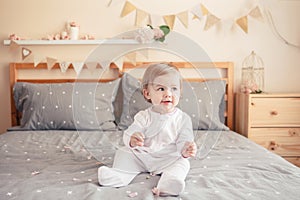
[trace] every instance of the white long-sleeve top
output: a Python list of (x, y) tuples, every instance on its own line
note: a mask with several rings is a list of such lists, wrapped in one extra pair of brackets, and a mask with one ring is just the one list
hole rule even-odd
[[(166, 156), (173, 156), (177, 157), (181, 156), (181, 153), (185, 142), (192, 142), (194, 139), (191, 118), (185, 113), (178, 108), (176, 108), (172, 113), (162, 114), (153, 111), (151, 107), (147, 109), (142, 111), (141, 111), (136, 114), (134, 118), (134, 122), (124, 131), (123, 140), (125, 145), (130, 148), (134, 149), (135, 153), (148, 153), (154, 157), (158, 157), (162, 158)], [(131, 148), (129, 142), (130, 144), (130, 138), (133, 133), (140, 132), (144, 134), (144, 146)]]

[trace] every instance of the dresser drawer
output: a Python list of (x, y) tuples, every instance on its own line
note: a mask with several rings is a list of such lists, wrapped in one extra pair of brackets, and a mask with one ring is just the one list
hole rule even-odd
[(299, 167), (300, 167), (300, 157), (284, 157), (286, 160), (290, 162)]
[(300, 128), (252, 128), (251, 131), (248, 136), (251, 140), (273, 152), (282, 156), (299, 156), (300, 154)]
[(251, 98), (250, 106), (249, 111), (250, 123), (250, 127), (279, 127), (290, 126), (294, 127), (296, 126), (300, 126), (300, 98)]

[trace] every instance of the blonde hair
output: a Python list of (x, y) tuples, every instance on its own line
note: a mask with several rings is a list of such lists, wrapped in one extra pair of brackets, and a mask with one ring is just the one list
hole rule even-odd
[(152, 65), (151, 63), (145, 71), (142, 80), (142, 89), (147, 89), (148, 85), (152, 83), (156, 77), (164, 75), (171, 73), (173, 73), (177, 74), (180, 80), (180, 84), (182, 85), (182, 79), (179, 71), (177, 67), (171, 64), (167, 63), (153, 63)]

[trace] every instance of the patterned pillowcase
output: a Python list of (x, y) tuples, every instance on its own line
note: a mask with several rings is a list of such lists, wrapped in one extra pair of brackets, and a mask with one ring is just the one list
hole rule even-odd
[(190, 116), (192, 120), (194, 130), (229, 130), (224, 124), (225, 118), (224, 119), (225, 105), (224, 98), (225, 94), (226, 82), (221, 80), (212, 80), (214, 81), (198, 82), (183, 82), (183, 90), (181, 99), (178, 106), (180, 108)]
[[(224, 119), (225, 105), (224, 101), (226, 82), (217, 80), (216, 81), (198, 82), (183, 82), (183, 92), (178, 107), (188, 114), (191, 117), (193, 125), (193, 129), (198, 130), (225, 130), (229, 129), (224, 125), (225, 117)], [(120, 91), (116, 99), (117, 105), (115, 105), (115, 110), (119, 110), (119, 120), (117, 120), (118, 127), (121, 129), (126, 129), (133, 121), (134, 115), (139, 111), (147, 108), (152, 105), (145, 100), (141, 92), (141, 88), (140, 83), (137, 79), (126, 73), (123, 74), (120, 86)]]
[(71, 83), (43, 84), (23, 83), (19, 82), (14, 85), (14, 97), (17, 110), (22, 113), (21, 124), (21, 128), (33, 130), (56, 129), (66, 129), (73, 130), (77, 129), (86, 130), (109, 130), (116, 129), (115, 119), (113, 113), (113, 108), (112, 103), (115, 98), (120, 79), (115, 80), (107, 83)]
[(133, 119), (135, 115), (138, 111), (143, 110), (151, 106), (151, 104), (145, 100), (141, 90), (141, 84), (139, 80), (127, 73), (124, 73), (121, 80), (120, 89), (118, 93), (118, 97), (116, 98), (115, 109), (116, 110), (120, 110), (119, 115), (115, 118), (120, 120), (116, 120), (119, 128), (122, 129), (126, 129), (133, 121)]

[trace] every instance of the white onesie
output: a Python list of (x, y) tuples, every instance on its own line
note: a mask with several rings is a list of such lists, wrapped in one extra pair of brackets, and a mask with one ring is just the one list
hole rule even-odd
[[(117, 150), (112, 168), (110, 168), (103, 166), (98, 169), (98, 177), (100, 185), (106, 186), (117, 187), (128, 185), (136, 175), (142, 172), (151, 172), (155, 174), (162, 174), (157, 186), (158, 190), (164, 193), (172, 195), (177, 195), (184, 190), (185, 183), (184, 181), (189, 170), (190, 166), (188, 159), (182, 157), (181, 153), (185, 142), (192, 142), (194, 138), (191, 119), (188, 115), (177, 108), (171, 113), (161, 114), (153, 111), (151, 106), (150, 108), (139, 112), (135, 115), (133, 123), (124, 131), (123, 140), (126, 147)], [(140, 132), (144, 134), (144, 146), (131, 148), (129, 144), (131, 135), (137, 132)]]

